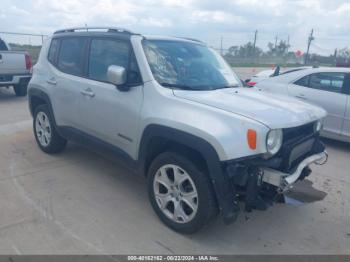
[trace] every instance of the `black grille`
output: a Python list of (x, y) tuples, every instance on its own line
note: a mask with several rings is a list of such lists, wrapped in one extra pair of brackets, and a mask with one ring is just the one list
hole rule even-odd
[(0, 82), (9, 82), (13, 80), (13, 76), (9, 75), (0, 75)]
[(299, 141), (311, 136), (314, 135), (315, 130), (314, 129), (315, 122), (313, 122), (308, 124), (297, 127), (283, 129), (283, 137), (284, 143), (291, 143)]
[(280, 159), (279, 169), (285, 172), (289, 172), (293, 170), (300, 162), (312, 152), (313, 148), (318, 136), (315, 132), (314, 128), (315, 122), (313, 122), (308, 124), (297, 127), (283, 129), (283, 144), (278, 154), (274, 158)]

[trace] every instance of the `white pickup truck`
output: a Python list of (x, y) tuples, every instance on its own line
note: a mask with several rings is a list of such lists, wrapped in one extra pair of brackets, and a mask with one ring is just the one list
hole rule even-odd
[(11, 51), (10, 47), (0, 38), (0, 87), (8, 87), (13, 86), (16, 96), (25, 96), (27, 93), (27, 86), (31, 78), (32, 70), (32, 58), (27, 52), (23, 51)]

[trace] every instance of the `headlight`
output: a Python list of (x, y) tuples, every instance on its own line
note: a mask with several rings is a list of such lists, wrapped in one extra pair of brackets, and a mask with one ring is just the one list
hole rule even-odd
[(322, 122), (321, 121), (317, 121), (314, 125), (314, 131), (317, 133), (321, 131), (322, 129)]
[(269, 132), (267, 136), (266, 143), (266, 145), (268, 154), (273, 155), (277, 153), (280, 149), (282, 145), (283, 139), (283, 133), (281, 129), (275, 129), (270, 131)]

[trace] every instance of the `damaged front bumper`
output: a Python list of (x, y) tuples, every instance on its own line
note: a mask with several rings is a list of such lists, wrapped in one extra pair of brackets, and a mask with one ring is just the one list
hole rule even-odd
[(266, 183), (277, 187), (280, 192), (284, 192), (291, 188), (295, 182), (299, 180), (305, 168), (314, 163), (317, 164), (325, 164), (328, 158), (328, 155), (326, 151), (320, 153), (312, 155), (303, 160), (297, 167), (293, 173), (285, 173), (278, 170), (273, 169), (266, 167), (262, 168), (262, 181)]
[(311, 164), (326, 164), (328, 157), (325, 147), (319, 138), (318, 134), (308, 135), (303, 137), (286, 141), (278, 154), (270, 158), (266, 158), (262, 155), (251, 158), (237, 160), (225, 163), (224, 169), (231, 187), (231, 192), (226, 194), (232, 195), (234, 210), (239, 210), (238, 203), (242, 201), (245, 203), (245, 209), (248, 213), (254, 209), (261, 210), (265, 210), (275, 202), (283, 201), (283, 193), (292, 188), (296, 182), (302, 180), (312, 172), (310, 168)]

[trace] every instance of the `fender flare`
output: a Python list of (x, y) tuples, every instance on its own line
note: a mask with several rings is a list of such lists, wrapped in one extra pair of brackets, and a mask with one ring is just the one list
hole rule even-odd
[(229, 181), (227, 174), (223, 171), (222, 164), (214, 147), (207, 141), (202, 138), (180, 130), (160, 125), (152, 124), (145, 128), (140, 142), (139, 157), (140, 168), (145, 172), (146, 157), (149, 143), (152, 138), (159, 137), (182, 145), (190, 148), (200, 153), (206, 162), (210, 178), (218, 203), (220, 212), (223, 216), (225, 223), (232, 223), (237, 217), (239, 209), (238, 205), (234, 205), (234, 199), (235, 193)]
[(54, 124), (56, 125), (55, 117), (54, 117), (52, 105), (51, 101), (49, 97), (45, 92), (40, 89), (35, 87), (31, 87), (28, 91), (28, 97), (29, 109), (32, 116), (34, 116), (34, 114), (32, 102), (32, 98), (35, 97), (39, 98), (44, 101), (48, 105), (49, 109), (50, 112), (53, 117)]

